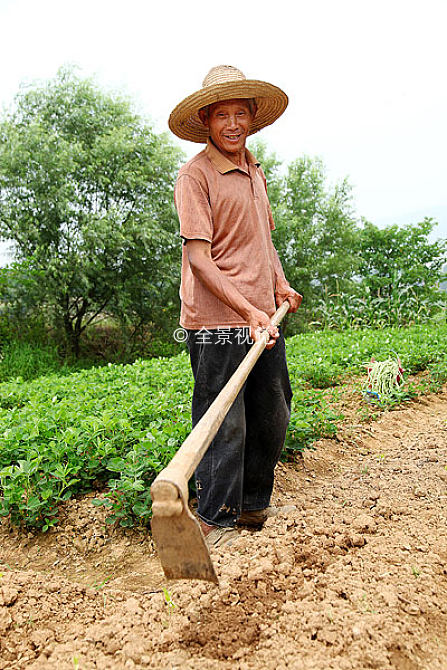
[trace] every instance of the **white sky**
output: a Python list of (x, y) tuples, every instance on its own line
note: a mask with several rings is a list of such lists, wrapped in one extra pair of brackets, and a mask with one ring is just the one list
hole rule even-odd
[[(80, 75), (95, 75), (100, 86), (124, 91), (134, 100), (139, 112), (151, 118), (157, 131), (166, 130), (169, 112), (182, 98), (198, 89), (209, 67), (222, 63), (236, 65), (250, 78), (265, 79), (285, 89), (291, 101), (283, 117), (259, 134), (286, 163), (304, 154), (323, 158), (331, 183), (347, 176), (353, 186), (357, 213), (378, 225), (411, 223), (430, 215), (440, 221), (436, 236), (447, 238), (447, 80), (447, 0), (299, 0), (208, 2), (133, 0), (0, 0), (0, 64), (0, 105), (10, 104), (21, 83), (52, 78), (61, 65), (69, 63), (80, 65)], [(173, 138), (191, 156), (201, 147)]]

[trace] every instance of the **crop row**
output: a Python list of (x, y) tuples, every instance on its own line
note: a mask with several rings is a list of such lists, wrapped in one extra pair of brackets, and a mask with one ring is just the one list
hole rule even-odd
[[(9, 517), (11, 523), (46, 529), (57, 522), (59, 503), (78, 493), (107, 487), (107, 496), (96, 499), (110, 508), (109, 521), (127, 525), (148, 522), (151, 510), (149, 488), (156, 474), (167, 464), (190, 430), (190, 402), (192, 390), (192, 378), (186, 353), (167, 359), (140, 360), (131, 365), (110, 365), (62, 376), (51, 375), (28, 382), (18, 379), (0, 385), (0, 514)], [(398, 353), (408, 373), (447, 363), (447, 325), (425, 325), (400, 330), (325, 332), (295, 336), (287, 341), (289, 366), (294, 394), (293, 408), (286, 449), (290, 453), (303, 449), (319, 437), (334, 435), (339, 417), (324, 400), (324, 388), (340, 382), (344, 376), (364, 372), (364, 364), (373, 356), (380, 360)]]

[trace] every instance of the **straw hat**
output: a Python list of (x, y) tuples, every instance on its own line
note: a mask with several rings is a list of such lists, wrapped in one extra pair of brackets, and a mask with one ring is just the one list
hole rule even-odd
[(207, 141), (209, 134), (208, 130), (202, 123), (198, 114), (199, 109), (215, 102), (233, 99), (247, 99), (254, 98), (257, 105), (257, 112), (248, 134), (252, 134), (273, 123), (286, 109), (288, 102), (288, 97), (281, 89), (269, 83), (263, 81), (246, 79), (245, 75), (238, 69), (232, 66), (221, 65), (211, 69), (204, 79), (202, 88), (187, 97), (174, 108), (169, 119), (169, 126), (172, 132), (182, 139), (201, 143)]

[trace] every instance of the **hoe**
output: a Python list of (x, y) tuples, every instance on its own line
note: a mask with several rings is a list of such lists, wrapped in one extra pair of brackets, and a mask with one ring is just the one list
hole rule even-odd
[[(154, 481), (151, 488), (152, 506), (152, 531), (165, 576), (169, 579), (200, 579), (218, 583), (217, 578), (203, 534), (198, 521), (192, 513), (188, 504), (188, 482), (197, 466), (200, 462), (253, 367), (263, 351), (269, 339), (268, 332), (263, 332), (260, 338), (253, 345), (238, 368), (201, 419), (196, 425), (166, 468), (162, 470)], [(289, 304), (286, 300), (276, 312), (271, 321), (272, 325), (278, 326), (289, 308)]]

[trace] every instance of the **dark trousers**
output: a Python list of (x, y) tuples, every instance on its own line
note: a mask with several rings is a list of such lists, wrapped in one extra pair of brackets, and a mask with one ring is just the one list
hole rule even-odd
[[(233, 526), (242, 512), (263, 509), (269, 506), (274, 480), (274, 470), (282, 450), (289, 421), (292, 395), (286, 362), (284, 337), (281, 333), (274, 347), (262, 353), (229, 411), (223, 423), (195, 472), (199, 517), (208, 524), (220, 526)], [(192, 422), (195, 426), (239, 365), (250, 348), (250, 343), (238, 341), (235, 336), (237, 329), (229, 329), (231, 337), (222, 339), (222, 330), (206, 331), (207, 337), (203, 338), (203, 331), (188, 331), (188, 345), (195, 382), (192, 405)]]

